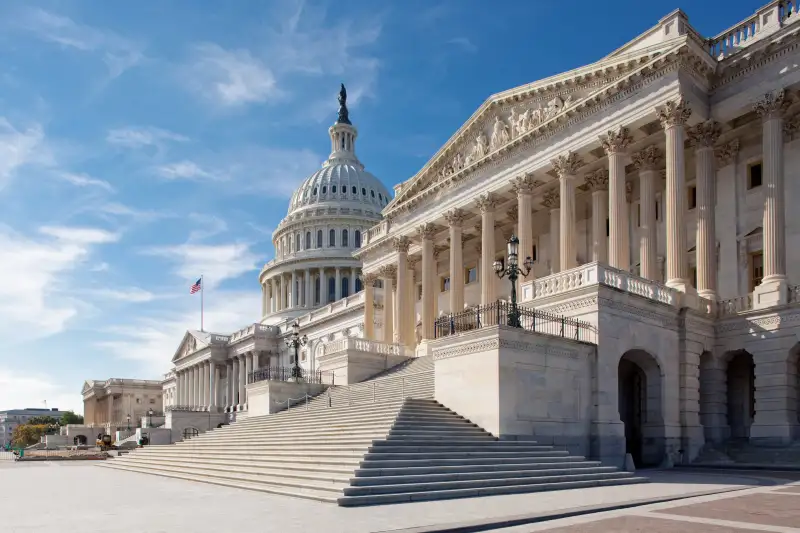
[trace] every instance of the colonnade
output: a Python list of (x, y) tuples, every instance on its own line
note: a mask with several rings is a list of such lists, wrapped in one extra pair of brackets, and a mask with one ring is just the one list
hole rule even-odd
[[(720, 125), (712, 121), (686, 126), (692, 112), (687, 102), (680, 98), (669, 102), (654, 111), (665, 133), (665, 146), (650, 145), (636, 152), (630, 153), (632, 138), (627, 127), (616, 128), (599, 139), (608, 160), (607, 167), (585, 174), (585, 189), (592, 193), (591, 259), (625, 271), (631, 270), (631, 248), (638, 247), (641, 276), (656, 281), (660, 278), (656, 248), (656, 191), (661, 189), (658, 177), (665, 166), (666, 286), (713, 300), (717, 300), (716, 230), (714, 220), (716, 170), (715, 165), (715, 145), (721, 134)], [(419, 225), (414, 236), (394, 237), (395, 261), (364, 277), (368, 280), (383, 279), (384, 289), (383, 341), (415, 345), (415, 299), (401, 288), (413, 282), (414, 270), (409, 268), (408, 249), (413, 238), (420, 243), (422, 290), (422, 339), (432, 339), (437, 315), (438, 277), (434, 255), (437, 226), (430, 222)], [(780, 92), (766, 95), (754, 108), (762, 120), (763, 135), (764, 217), (764, 283), (786, 281), (786, 269), (783, 184), (783, 114), (788, 106), (788, 99)], [(556, 187), (544, 192), (540, 203), (550, 210), (550, 247), (551, 271), (556, 273), (577, 267), (575, 199), (578, 171), (585, 164), (576, 153), (568, 152), (551, 161), (559, 182)], [(493, 272), (492, 266), (498, 249), (495, 240), (496, 216), (502, 197), (491, 192), (475, 199), (472, 208), (480, 213), (480, 244), (481, 306), (496, 301), (496, 283), (484, 282)], [(464, 308), (462, 224), (469, 214), (469, 205), (444, 214), (449, 231), (450, 277), (450, 309), (457, 312)], [(510, 186), (516, 198), (516, 230), (520, 239), (520, 262), (533, 250), (532, 193), (542, 183), (525, 174), (512, 180)], [(687, 196), (684, 141), (687, 137), (695, 151), (695, 171), (697, 191), (697, 286), (693, 288), (689, 273), (689, 252), (687, 242)], [(630, 158), (638, 175), (640, 198), (640, 222), (635, 242), (630, 242), (631, 226), (629, 205), (631, 189), (626, 181), (625, 165)], [(373, 301), (368, 291), (365, 307), (365, 333), (372, 336)], [(520, 278), (520, 283), (532, 279), (532, 274)]]
[[(336, 301), (344, 297), (354, 294), (360, 290), (356, 282), (359, 278), (361, 269), (357, 267), (308, 267), (308, 268), (281, 273), (270, 277), (262, 285), (262, 315), (266, 315), (292, 309), (309, 309)], [(329, 280), (334, 280), (334, 290), (331, 295)]]
[[(224, 410), (228, 411), (244, 409), (247, 402), (246, 394), (247, 376), (260, 368), (260, 360), (259, 353), (253, 351), (232, 356), (225, 361), (203, 360), (176, 372), (176, 387), (177, 405), (192, 407), (202, 411), (206, 410), (213, 411)], [(227, 382), (224, 388), (222, 382), (222, 371)]]

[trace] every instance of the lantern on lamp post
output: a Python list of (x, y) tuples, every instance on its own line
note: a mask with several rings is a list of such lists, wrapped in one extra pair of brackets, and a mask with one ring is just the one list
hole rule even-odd
[(294, 350), (294, 364), (292, 370), (292, 378), (298, 379), (302, 377), (302, 371), (299, 365), (299, 347), (307, 345), (308, 339), (306, 335), (300, 337), (299, 330), (299, 325), (296, 320), (292, 326), (292, 334), (284, 340), (288, 348)]
[(520, 275), (527, 276), (530, 272), (533, 265), (533, 261), (530, 256), (526, 257), (522, 265), (519, 264), (519, 239), (514, 235), (508, 240), (507, 251), (507, 259), (505, 265), (502, 260), (496, 260), (493, 264), (493, 269), (499, 278), (508, 277), (511, 283), (511, 308), (508, 314), (508, 326), (521, 328), (520, 313), (517, 303), (516, 283)]

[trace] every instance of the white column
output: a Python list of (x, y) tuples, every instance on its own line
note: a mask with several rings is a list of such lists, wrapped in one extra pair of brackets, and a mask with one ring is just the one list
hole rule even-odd
[(239, 363), (239, 374), (238, 378), (239, 394), (239, 405), (244, 406), (246, 403), (246, 382), (247, 378), (246, 369), (246, 361), (240, 358)]
[[(357, 268), (351, 266), (349, 277), (349, 286), (348, 288), (349, 292), (350, 297), (357, 292), (356, 290)], [(351, 239), (353, 238), (351, 235)]]
[[(513, 190), (517, 197), (518, 229), (518, 236), (520, 243), (520, 255), (519, 260), (521, 265), (527, 257), (532, 256), (533, 250), (532, 206), (532, 191), (534, 187), (533, 175), (527, 175), (513, 180)], [(524, 282), (534, 278), (533, 269), (527, 276), (521, 276), (519, 280), (520, 286)], [(462, 308), (463, 306), (463, 277), (461, 287), (462, 295)], [(461, 270), (463, 276), (463, 264)]]
[(193, 368), (193, 390), (194, 394), (193, 403), (194, 406), (201, 406), (201, 369), (199, 365), (195, 365)]
[(249, 379), (249, 377), (253, 370), (253, 366), (252, 365), (253, 361), (250, 353), (246, 353), (243, 357), (244, 357), (245, 369), (244, 377), (245, 391), (245, 399), (244, 403), (248, 402), (247, 401), (246, 394), (246, 385)]
[(697, 268), (697, 287), (699, 295), (712, 301), (717, 301), (717, 273), (715, 219), (716, 183), (714, 155), (714, 146), (721, 132), (720, 125), (713, 121), (697, 124), (687, 132), (691, 143), (695, 148), (696, 177), (697, 195), (697, 227), (696, 246)]
[(666, 141), (666, 234), (667, 248), (666, 285), (684, 292), (692, 292), (688, 274), (686, 220), (686, 198), (684, 146), (685, 134), (684, 127), (691, 114), (691, 110), (686, 102), (681, 99), (667, 102), (663, 108), (658, 109), (658, 117), (665, 131)]
[(458, 313), (464, 311), (464, 273), (462, 231), (462, 226), (466, 215), (464, 211), (460, 209), (455, 209), (448, 212), (445, 216), (449, 226), (450, 256), (450, 282), (449, 297), (450, 313)]
[(392, 296), (394, 290), (394, 286), (396, 278), (396, 265), (390, 265), (381, 269), (381, 273), (383, 285), (384, 312), (383, 321), (383, 341), (386, 343), (394, 343), (394, 315), (393, 310), (394, 304)]
[[(493, 267), (496, 252), (495, 239), (495, 208), (498, 202), (493, 194), (485, 194), (480, 197), (476, 203), (481, 212), (481, 277), (480, 281), (481, 287), (481, 305), (487, 305), (493, 303), (496, 299), (496, 282)], [(423, 263), (423, 287), (424, 283), (425, 268)]]
[(297, 288), (297, 273), (294, 269), (291, 273), (291, 284), (289, 290), (289, 295), (290, 301), (289, 306), (293, 309), (298, 307), (297, 297), (298, 293)]
[(788, 303), (788, 281), (786, 273), (785, 202), (783, 149), (783, 116), (790, 103), (783, 90), (772, 93), (767, 93), (754, 107), (762, 121), (763, 187), (764, 191), (763, 244), (764, 276), (754, 295), (754, 306), (758, 308), (773, 305)]
[(255, 351), (253, 351), (250, 356), (252, 361), (251, 366), (251, 372), (256, 372), (259, 368), (259, 353)]
[(586, 181), (592, 193), (592, 261), (604, 263), (608, 263), (608, 238), (606, 225), (606, 221), (608, 217), (608, 207), (609, 203), (608, 194), (608, 178), (609, 174), (607, 169), (600, 169), (591, 173), (586, 176)]
[(405, 288), (403, 289), (408, 308), (408, 317), (406, 321), (407, 332), (406, 337), (409, 348), (414, 349), (417, 341), (416, 332), (416, 307), (415, 303), (416, 296), (415, 289), (416, 285), (415, 281), (415, 264), (420, 261), (408, 257), (408, 282)]
[(396, 266), (397, 278), (397, 286), (400, 290), (397, 291), (395, 304), (396, 308), (396, 313), (395, 320), (397, 327), (394, 332), (396, 340), (405, 345), (409, 345), (407, 321), (409, 317), (408, 303), (406, 296), (408, 292), (404, 290), (408, 284), (408, 250), (410, 245), (410, 241), (406, 236), (401, 236), (394, 239), (392, 243), (397, 255), (397, 262)]
[(560, 194), (558, 190), (553, 189), (545, 193), (542, 202), (545, 207), (549, 209), (549, 241), (550, 239), (548, 254), (550, 261), (550, 274), (561, 272), (560, 263), (560, 211), (559, 207), (560, 203)]
[(640, 277), (656, 281), (660, 278), (657, 260), (657, 242), (655, 205), (656, 201), (656, 181), (659, 174), (659, 170), (663, 164), (663, 154), (657, 146), (651, 145), (633, 155), (634, 166), (639, 171), (640, 191), (640, 218), (639, 239)]
[(432, 340), (434, 337), (434, 322), (436, 318), (435, 313), (436, 306), (434, 300), (438, 294), (437, 281), (437, 272), (436, 265), (434, 261), (434, 245), (433, 238), (435, 234), (436, 228), (433, 224), (428, 223), (418, 227), (418, 233), (421, 238), (421, 246), (422, 250), (421, 257), (422, 295), (421, 315), (422, 329), (422, 340)]
[(208, 405), (209, 407), (209, 411), (215, 412), (216, 410), (218, 390), (217, 390), (219, 379), (219, 369), (218, 365), (214, 362), (210, 362), (210, 372), (209, 377), (210, 379), (209, 390), (210, 388)]
[(561, 270), (568, 270), (577, 267), (576, 246), (575, 213), (575, 175), (579, 167), (583, 165), (583, 161), (572, 151), (559, 156), (551, 162), (559, 178), (560, 214), (560, 236), (559, 261)]
[(311, 273), (311, 269), (306, 268), (304, 276), (305, 286), (305, 297), (304, 306), (309, 310), (313, 305), (313, 287)]
[(629, 221), (629, 209), (626, 198), (625, 167), (626, 150), (632, 139), (627, 128), (622, 127), (615, 131), (609, 131), (606, 137), (601, 139), (603, 147), (608, 157), (609, 171), (609, 265), (627, 272), (630, 268)]
[(374, 323), (374, 283), (376, 279), (375, 274), (369, 273), (363, 274), (364, 298), (365, 303), (364, 308), (364, 337), (369, 340), (375, 340)]
[(234, 369), (232, 360), (228, 359), (226, 362), (226, 376), (227, 380), (226, 387), (226, 397), (225, 408), (231, 408), (235, 405), (234, 396)]
[(340, 267), (335, 267), (335, 301), (339, 301), (342, 297), (341, 284), (342, 284), (341, 269)]
[(239, 362), (238, 358), (234, 357), (232, 361), (232, 377), (231, 381), (232, 385), (232, 390), (231, 403), (233, 407), (240, 405), (239, 394)]
[(201, 404), (203, 407), (207, 407), (209, 403), (210, 366), (208, 361), (201, 363)]

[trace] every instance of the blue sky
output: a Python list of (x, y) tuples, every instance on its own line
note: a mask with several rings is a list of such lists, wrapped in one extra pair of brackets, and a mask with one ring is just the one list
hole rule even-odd
[[(206, 328), (225, 333), (259, 319), (257, 272), (272, 257), (271, 232), (285, 213), (290, 192), (326, 158), (328, 146), (327, 129), (335, 118), (338, 83), (347, 84), (352, 118), (360, 133), (357, 151), (365, 166), (389, 186), (412, 176), (488, 95), (594, 61), (646, 30), (679, 5), (669, 2), (620, 1), (607, 8), (596, 2), (438, 0), (305, 2), (286, 0), (92, 2), (75, 0), (9, 1), (0, 4), (0, 274), (0, 409), (43, 405), (82, 410), (79, 392), (84, 379), (116, 377), (156, 378), (166, 370), (184, 329), (199, 327), (199, 296), (189, 296), (188, 287), (202, 272), (206, 277)], [(687, 7), (691, 23), (703, 34), (713, 35), (750, 15), (761, 2), (731, 0), (723, 6)]]

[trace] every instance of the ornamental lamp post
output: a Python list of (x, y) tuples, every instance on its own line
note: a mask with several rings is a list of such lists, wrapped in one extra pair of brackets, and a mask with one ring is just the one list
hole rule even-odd
[(131, 429), (130, 423), (131, 421), (131, 417), (129, 413), (127, 416), (127, 430), (130, 431)]
[(152, 417), (154, 413), (153, 409), (151, 408), (149, 408), (147, 413), (148, 417), (148, 427), (152, 427)]
[(299, 324), (295, 321), (292, 327), (292, 334), (284, 340), (287, 346), (287, 347), (294, 350), (294, 364), (292, 370), (292, 378), (298, 379), (302, 377), (302, 371), (299, 365), (299, 347), (307, 345), (308, 340), (307, 335), (299, 336)]
[(519, 240), (514, 234), (508, 241), (508, 247), (507, 268), (502, 260), (496, 260), (493, 264), (493, 269), (499, 278), (508, 277), (511, 283), (511, 308), (508, 314), (508, 325), (511, 327), (521, 328), (520, 313), (517, 303), (516, 283), (520, 274), (526, 277), (530, 272), (533, 265), (533, 261), (530, 256), (526, 257), (521, 267), (518, 262), (519, 254)]

